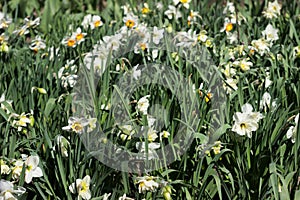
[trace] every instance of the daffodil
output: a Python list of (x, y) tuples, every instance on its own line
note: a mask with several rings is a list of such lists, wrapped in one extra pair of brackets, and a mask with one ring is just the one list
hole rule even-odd
[(139, 193), (143, 193), (147, 191), (151, 191), (152, 192), (156, 191), (156, 190), (159, 186), (159, 184), (155, 181), (155, 177), (151, 176), (145, 176), (143, 177), (137, 177), (136, 181), (137, 181), (139, 192)]
[(278, 29), (275, 28), (270, 24), (269, 23), (264, 31), (262, 31), (262, 35), (265, 37), (266, 41), (272, 42), (277, 40), (279, 39), (278, 34)]
[(77, 28), (75, 32), (74, 31), (71, 37), (72, 38), (74, 38), (77, 46), (79, 44), (82, 43), (85, 39), (86, 33), (83, 33), (81, 29), (82, 28)]
[(154, 25), (152, 36), (152, 40), (154, 44), (159, 44), (161, 39), (163, 38), (164, 34), (164, 29), (159, 29), (155, 26)]
[(246, 135), (247, 137), (251, 138), (252, 136), (252, 132), (257, 130), (259, 126), (258, 124), (259, 120), (263, 118), (262, 114), (261, 114), (258, 112), (253, 112), (253, 107), (249, 104), (247, 103), (242, 106), (242, 113), (240, 112), (236, 112), (233, 117), (233, 121), (235, 122), (231, 130), (242, 136)]
[(174, 6), (173, 5), (169, 5), (168, 7), (168, 11), (167, 9), (164, 13), (168, 18), (169, 19), (173, 19), (174, 17), (174, 20), (177, 20), (182, 17), (182, 13)]
[(233, 63), (234, 66), (239, 66), (242, 71), (248, 71), (253, 65), (254, 64), (250, 61), (247, 60), (250, 60), (245, 58), (234, 62)]
[(149, 100), (147, 99), (151, 96), (149, 95), (147, 95), (139, 99), (137, 103), (137, 107), (138, 111), (140, 111), (143, 115), (147, 115), (147, 111), (150, 104), (149, 105)]
[(89, 123), (88, 119), (84, 118), (70, 117), (68, 121), (68, 126), (63, 127), (62, 130), (72, 131), (79, 134), (83, 133), (85, 127), (89, 125)]
[(295, 143), (297, 135), (299, 120), (299, 113), (295, 116), (294, 123), (295, 125), (290, 127), (287, 132), (286, 135), (288, 139), (291, 139), (291, 142), (294, 143)]
[(189, 2), (190, 4), (191, 0), (173, 0), (173, 2), (175, 6), (179, 3), (183, 5), (183, 7), (186, 7), (184, 8), (189, 9)]
[(272, 111), (277, 105), (276, 106), (276, 101), (272, 101), (271, 103), (271, 97), (270, 93), (266, 92), (265, 92), (262, 97), (262, 99), (260, 104), (260, 108), (261, 110), (263, 109), (266, 113), (267, 109), (270, 109)]
[(268, 2), (268, 6), (267, 7), (262, 13), (265, 17), (270, 19), (275, 18), (276, 18), (280, 15), (280, 11), (282, 6), (279, 4), (277, 0), (273, 1), (275, 2)]
[(26, 191), (26, 189), (25, 188), (20, 186), (14, 187), (14, 184), (12, 182), (5, 180), (1, 179), (0, 182), (0, 200), (17, 200), (19, 196), (25, 193)]
[(160, 138), (168, 138), (170, 135), (171, 134), (167, 131), (162, 131), (160, 134)]
[(91, 193), (89, 188), (90, 186), (90, 177), (91, 176), (87, 175), (82, 179), (76, 179), (76, 181), (69, 186), (69, 190), (74, 194), (78, 194), (78, 197), (81, 197), (83, 199), (87, 199), (85, 200), (91, 199)]
[[(158, 156), (156, 152), (157, 151), (155, 150), (160, 148), (160, 143), (153, 142), (149, 143), (148, 144), (148, 145), (144, 142), (137, 142), (136, 145), (136, 149), (139, 150), (139, 153), (142, 154), (142, 158), (140, 159), (146, 159), (150, 160), (154, 159), (158, 159)], [(147, 148), (149, 150), (146, 153), (146, 151)], [(146, 144), (147, 146), (147, 147), (146, 149)]]
[(254, 48), (255, 52), (256, 51), (262, 56), (266, 53), (270, 51), (269, 46), (271, 45), (263, 38), (261, 38), (257, 40), (253, 40), (251, 43)]
[(118, 200), (134, 200), (134, 199), (126, 196), (126, 194), (124, 194), (124, 195), (118, 198)]
[(35, 52), (37, 53), (38, 51), (46, 48), (46, 45), (43, 39), (41, 39), (41, 38), (38, 34), (32, 42), (29, 48)]
[(5, 14), (1, 12), (0, 13), (0, 29), (4, 29), (8, 28), (8, 26), (12, 23), (12, 19), (10, 18)]
[(68, 140), (64, 137), (60, 135), (59, 134), (56, 138), (56, 143), (58, 146), (60, 153), (61, 151), (62, 157), (68, 157), (68, 150), (70, 146), (70, 144)]
[(9, 167), (3, 159), (0, 159), (0, 169), (1, 169), (0, 173), (1, 175), (4, 174), (9, 174), (11, 171), (10, 167)]
[(25, 171), (25, 181), (26, 183), (30, 183), (34, 177), (42, 177), (43, 175), (42, 171), (40, 167), (38, 167), (39, 161), (39, 157), (37, 156), (30, 156), (25, 160), (24, 164), (25, 163), (26, 170)]
[(132, 13), (128, 13), (123, 19), (123, 23), (124, 22), (126, 27), (130, 29), (135, 28), (138, 24), (138, 17), (136, 16)]

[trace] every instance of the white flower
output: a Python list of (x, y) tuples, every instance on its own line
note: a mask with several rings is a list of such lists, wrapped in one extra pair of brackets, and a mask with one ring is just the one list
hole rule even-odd
[(37, 50), (44, 49), (46, 48), (46, 43), (45, 45), (44, 39), (43, 41), (39, 35), (38, 34), (32, 42), (29, 48), (34, 51), (37, 52), (39, 51)]
[(3, 174), (9, 174), (11, 171), (10, 167), (7, 165), (6, 166), (6, 162), (4, 160), (0, 159), (0, 166), (1, 172), (0, 170), (1, 174), (0, 172), (1, 176)]
[(170, 133), (166, 131), (162, 131), (160, 134), (160, 138), (168, 138), (170, 135)]
[(60, 135), (58, 135), (56, 139), (56, 142), (62, 155), (62, 157), (68, 157), (68, 149), (70, 145), (69, 141), (64, 137)]
[[(147, 160), (158, 159), (158, 156), (155, 150), (160, 148), (160, 143), (153, 142), (149, 143), (148, 144), (148, 151), (147, 153), (146, 150), (146, 146), (147, 144), (144, 142), (137, 142), (136, 145), (136, 149), (139, 150), (140, 153), (143, 153), (143, 158), (141, 159), (147, 159), (145, 158), (149, 159)], [(147, 158), (147, 154), (148, 152), (148, 157)]]
[[(0, 102), (1, 108), (2, 109), (5, 111), (6, 111), (7, 114), (10, 114), (10, 111), (8, 111), (12, 109), (12, 102), (14, 101), (10, 100), (6, 100), (5, 95), (4, 93), (3, 93), (0, 98)], [(9, 108), (8, 108), (2, 103), (6, 102), (8, 104)]]
[(222, 32), (226, 31), (226, 33), (230, 32), (234, 27), (234, 24), (236, 24), (236, 20), (234, 18), (230, 18), (226, 17), (224, 20), (224, 25), (222, 29), (219, 31)]
[(106, 193), (103, 195), (103, 199), (101, 200), (108, 200), (108, 197), (111, 196), (111, 193)]
[(159, 186), (159, 184), (153, 180), (156, 179), (152, 176), (145, 176), (143, 177), (137, 177), (137, 183), (139, 186), (139, 193), (143, 193), (147, 191), (151, 191), (152, 192), (156, 190)]
[(227, 94), (231, 94), (232, 92), (237, 90), (238, 89), (237, 82), (238, 84), (238, 80), (237, 79), (229, 78), (227, 80), (226, 78), (226, 82), (225, 80), (223, 86), (226, 91)]
[(24, 162), (26, 167), (25, 176), (25, 181), (26, 183), (30, 183), (34, 177), (42, 177), (43, 175), (42, 171), (40, 167), (38, 167), (39, 161), (39, 157), (37, 156), (29, 156)]
[(138, 17), (132, 13), (127, 13), (127, 15), (123, 18), (123, 22), (124, 22), (126, 27), (132, 29), (130, 28), (135, 28), (138, 24)]
[(270, 50), (269, 48), (269, 44), (265, 39), (261, 38), (262, 39), (255, 40), (254, 39), (251, 43), (255, 50), (255, 51), (259, 51), (257, 52), (262, 56), (267, 52), (271, 51)]
[(277, 0), (273, 1), (275, 2), (270, 2), (269, 1), (268, 6), (266, 10), (262, 12), (265, 17), (270, 19), (275, 18), (279, 17), (277, 16), (280, 15), (280, 11), (282, 6), (279, 4)]
[(150, 97), (150, 95), (147, 95), (145, 96), (140, 99), (139, 100), (137, 103), (137, 108), (143, 115), (147, 115), (147, 110), (150, 104), (149, 105), (149, 101), (150, 100), (146, 99)]
[(270, 41), (271, 42), (275, 41), (279, 39), (278, 34), (278, 29), (275, 28), (270, 24), (269, 23), (264, 31), (262, 31), (262, 35), (266, 38), (266, 41)]
[(250, 68), (251, 67), (253, 66), (253, 63), (249, 61), (247, 60), (249, 59), (241, 59), (243, 60), (233, 62), (234, 67), (235, 66), (239, 66), (240, 67), (242, 71), (248, 71)]
[(170, 19), (173, 19), (173, 15), (174, 17), (175, 20), (177, 20), (182, 17), (182, 15), (180, 11), (178, 11), (176, 7), (171, 5), (169, 5), (168, 7), (168, 11), (167, 9), (164, 14)]
[(74, 31), (71, 37), (72, 38), (74, 38), (76, 42), (76, 44), (79, 44), (85, 40), (86, 33), (83, 33), (81, 29), (82, 28), (77, 28), (75, 32)]
[(72, 183), (69, 187), (69, 190), (74, 194), (78, 193), (78, 197), (81, 197), (83, 199), (91, 199), (91, 193), (89, 188), (90, 184), (90, 177), (91, 176), (87, 175), (82, 179), (76, 179), (76, 182)]
[(152, 35), (153, 43), (155, 44), (159, 44), (160, 40), (163, 38), (164, 34), (164, 29), (159, 29), (155, 26), (153, 29), (153, 33)]
[(149, 127), (147, 132), (148, 140), (150, 142), (152, 142), (156, 140), (157, 137), (158, 139), (157, 131), (152, 128), (154, 127), (150, 127), (150, 129)]
[(267, 109), (270, 109), (271, 110), (275, 108), (276, 106), (276, 101), (273, 101), (271, 104), (271, 95), (267, 92), (265, 92), (262, 97), (261, 103), (260, 106), (261, 111), (263, 108), (266, 113)]
[(134, 200), (134, 199), (126, 196), (126, 194), (125, 194), (121, 197), (119, 197), (119, 200)]
[(201, 30), (198, 36), (198, 40), (202, 42), (206, 42), (208, 38), (207, 33), (207, 31), (203, 30)]
[(292, 143), (295, 143), (297, 130), (298, 130), (299, 116), (299, 112), (295, 117), (294, 123), (295, 121), (295, 126), (291, 126), (288, 130), (286, 134), (288, 139), (291, 139)]
[(103, 25), (103, 22), (101, 21), (101, 17), (97, 15), (93, 15), (93, 16), (90, 14), (89, 14), (85, 16), (81, 25), (85, 28), (83, 29), (87, 29), (90, 25), (90, 27), (92, 30)]
[(14, 161), (13, 165), (14, 165), (11, 170), (12, 170), (12, 175), (13, 179), (18, 179), (20, 176), (22, 171), (23, 165), (24, 164), (23, 160), (18, 160)]
[(229, 11), (231, 14), (235, 13), (235, 8), (234, 3), (233, 3), (229, 1), (227, 1), (226, 5), (223, 11), (223, 14), (225, 14)]
[(175, 6), (179, 3), (180, 3), (187, 9), (189, 9), (189, 2), (190, 4), (191, 0), (173, 0), (173, 2)]
[(15, 200), (19, 199), (15, 196), (18, 196), (26, 192), (26, 189), (20, 186), (16, 186), (18, 187), (15, 189), (13, 183), (9, 181), (1, 179), (0, 182), (0, 200)]
[[(103, 37), (103, 41), (107, 49), (116, 51), (117, 50), (118, 50), (121, 44), (121, 40), (123, 36), (120, 34), (114, 34), (116, 35), (109, 36), (105, 36)], [(102, 44), (101, 42), (100, 44)]]
[(84, 118), (70, 117), (68, 121), (68, 126), (63, 127), (62, 130), (73, 131), (80, 134), (83, 132), (85, 126), (86, 127), (89, 123), (89, 121), (88, 120)]
[(259, 120), (263, 118), (263, 116), (258, 112), (252, 112), (253, 108), (250, 104), (246, 103), (246, 104), (242, 106), (242, 113), (240, 112), (236, 112), (233, 117), (233, 121), (235, 122), (231, 130), (242, 136), (247, 135), (247, 137), (251, 138), (252, 136), (252, 132), (257, 130), (259, 126), (258, 124)]

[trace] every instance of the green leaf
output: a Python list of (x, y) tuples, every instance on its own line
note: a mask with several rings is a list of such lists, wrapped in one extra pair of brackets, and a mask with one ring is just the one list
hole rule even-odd
[(56, 105), (55, 104), (56, 99), (54, 98), (50, 98), (47, 102), (45, 107), (44, 114), (47, 119), (49, 117), (51, 112), (52, 112)]

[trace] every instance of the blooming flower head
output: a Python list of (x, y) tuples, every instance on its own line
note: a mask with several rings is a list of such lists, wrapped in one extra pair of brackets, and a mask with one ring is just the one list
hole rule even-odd
[(128, 13), (126, 16), (126, 17), (123, 18), (123, 22), (124, 22), (126, 27), (130, 29), (135, 28), (138, 24), (138, 17), (136, 16), (132, 13)]
[[(156, 152), (157, 151), (155, 150), (160, 148), (160, 143), (153, 142), (149, 143), (148, 144), (147, 149), (146, 146), (147, 144), (144, 142), (137, 142), (136, 145), (136, 149), (140, 151), (138, 152), (143, 154), (143, 159), (147, 159), (145, 158), (149, 159), (147, 160), (158, 159), (158, 156)], [(148, 150), (146, 153), (146, 149)]]
[(81, 197), (83, 199), (87, 199), (85, 200), (91, 199), (91, 193), (89, 188), (90, 184), (90, 177), (91, 176), (87, 175), (82, 179), (76, 179), (76, 181), (69, 186), (69, 190), (74, 194), (78, 193), (78, 197)]
[(233, 117), (233, 121), (235, 122), (231, 130), (242, 136), (247, 135), (247, 137), (251, 138), (252, 136), (252, 132), (257, 130), (259, 126), (258, 124), (259, 120), (263, 118), (263, 116), (258, 112), (252, 112), (253, 108), (250, 104), (247, 103), (242, 106), (242, 113), (240, 112), (236, 112)]
[(66, 126), (61, 129), (69, 131), (75, 131), (73, 132), (77, 133), (81, 134), (84, 130), (85, 127), (89, 125), (89, 123), (88, 119), (84, 118), (70, 117), (68, 121), (68, 126)]
[(183, 7), (186, 7), (184, 8), (189, 9), (189, 2), (190, 4), (191, 0), (173, 0), (174, 5), (177, 5), (179, 3), (183, 5)]
[(79, 44), (85, 40), (86, 33), (83, 33), (81, 29), (82, 28), (77, 28), (75, 32), (72, 34), (71, 38), (74, 38), (76, 43)]
[(223, 86), (227, 94), (231, 94), (232, 92), (237, 90), (238, 89), (237, 82), (238, 84), (238, 80), (233, 78), (227, 78), (224, 82)]
[(156, 190), (159, 186), (159, 184), (155, 181), (155, 177), (151, 176), (145, 176), (143, 177), (137, 177), (137, 182), (139, 189), (139, 193), (143, 193), (147, 191), (151, 191), (152, 192)]
[(275, 28), (270, 24), (269, 23), (264, 31), (262, 31), (262, 35), (266, 38), (266, 41), (270, 41), (271, 42), (275, 41), (279, 39), (278, 34), (278, 29)]
[(235, 66), (239, 66), (242, 71), (248, 71), (250, 68), (251, 66), (252, 68), (253, 64), (250, 60), (249, 62), (248, 59), (244, 58), (244, 59), (237, 61), (233, 62), (234, 67)]
[(226, 31), (226, 33), (227, 33), (233, 30), (234, 26), (234, 24), (237, 22), (234, 20), (226, 17), (224, 21), (224, 25), (222, 29), (219, 31), (222, 32)]
[(144, 18), (151, 10), (149, 9), (149, 5), (146, 3), (144, 3), (142, 8), (141, 11), (143, 15)]
[(266, 9), (262, 12), (265, 17), (270, 19), (275, 18), (276, 18), (280, 15), (280, 11), (282, 6), (279, 4), (277, 0), (273, 1), (275, 2), (269, 2), (268, 5), (267, 9)]
[(294, 143), (295, 143), (296, 139), (299, 121), (299, 112), (295, 117), (294, 121), (295, 125), (296, 126), (291, 126), (288, 130), (286, 134), (288, 139), (291, 139), (291, 142)]
[(256, 51), (262, 56), (266, 53), (270, 51), (269, 47), (270, 45), (265, 39), (261, 38), (257, 40), (253, 40), (251, 43), (254, 48), (255, 52)]
[(88, 29), (89, 26), (92, 30), (103, 25), (103, 22), (101, 21), (101, 17), (97, 15), (93, 15), (89, 14), (85, 16), (83, 20), (81, 25), (85, 28), (83, 29)]
[(38, 50), (45, 49), (46, 47), (46, 43), (45, 45), (44, 39), (43, 41), (39, 35), (38, 34), (32, 42), (29, 48), (35, 52), (38, 52)]
[(16, 190), (12, 182), (5, 180), (1, 179), (0, 182), (0, 199), (3, 200), (16, 200), (19, 198), (16, 198), (26, 192), (26, 189), (24, 187), (18, 186), (17, 185)]
[(25, 163), (26, 170), (25, 171), (25, 181), (26, 183), (30, 183), (34, 177), (39, 177), (43, 176), (43, 175), (42, 171), (40, 167), (38, 167), (39, 161), (39, 157), (37, 156), (30, 156), (25, 160), (24, 164)]
[(5, 16), (5, 14), (1, 12), (0, 13), (0, 29), (5, 29), (12, 23), (12, 19), (7, 16)]
[(0, 173), (1, 175), (4, 174), (9, 174), (11, 171), (10, 167), (9, 167), (3, 159), (0, 159), (0, 169), (1, 169)]
[(147, 99), (151, 96), (149, 95), (147, 95), (145, 96), (140, 99), (139, 100), (137, 103), (137, 108), (143, 115), (147, 115), (147, 111), (150, 104), (149, 105), (149, 100)]
[(63, 44), (68, 47), (72, 47), (72, 48), (76, 47), (77, 44), (76, 39), (73, 34), (71, 37), (66, 37), (62, 40), (62, 44)]
[(177, 20), (182, 17), (182, 13), (174, 6), (173, 5), (169, 5), (168, 7), (168, 11), (167, 9), (164, 14), (169, 18), (167, 19), (171, 19), (175, 18), (173, 19)]
[(153, 29), (152, 39), (154, 44), (159, 44), (160, 40), (163, 38), (164, 34), (164, 29), (159, 29), (155, 26)]

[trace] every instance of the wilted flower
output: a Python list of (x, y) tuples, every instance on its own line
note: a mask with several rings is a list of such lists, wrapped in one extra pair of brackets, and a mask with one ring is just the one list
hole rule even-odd
[(87, 175), (82, 179), (76, 179), (76, 181), (69, 186), (69, 190), (74, 194), (78, 193), (78, 197), (81, 197), (83, 199), (91, 199), (91, 193), (89, 188), (90, 184), (90, 177), (91, 176)]
[(265, 54), (265, 53), (270, 51), (269, 46), (270, 45), (265, 39), (261, 38), (257, 40), (253, 40), (251, 43), (255, 50), (255, 51), (259, 51), (258, 52), (261, 56)]
[(267, 92), (265, 92), (262, 97), (261, 103), (260, 105), (260, 109), (264, 109), (265, 113), (267, 110), (267, 109), (271, 109), (271, 110), (275, 108), (276, 106), (276, 101), (271, 102), (271, 95)]
[(233, 120), (235, 123), (232, 128), (232, 132), (233, 131), (242, 136), (245, 135), (247, 135), (250, 139), (252, 136), (252, 132), (257, 130), (259, 125), (258, 124), (259, 120), (263, 118), (262, 114), (261, 114), (258, 112), (252, 112), (253, 108), (250, 104), (247, 103), (242, 106), (242, 113), (240, 112), (236, 112), (233, 117)]
[(298, 129), (299, 119), (299, 112), (295, 117), (294, 124), (295, 122), (295, 126), (291, 126), (288, 130), (286, 134), (287, 138), (290, 139), (291, 139), (292, 143), (295, 143), (296, 137), (297, 135), (296, 134)]
[(17, 197), (25, 193), (26, 191), (26, 190), (24, 187), (18, 186), (17, 185), (16, 190), (12, 182), (5, 180), (1, 179), (0, 182), (0, 200), (15, 200), (19, 199)]

